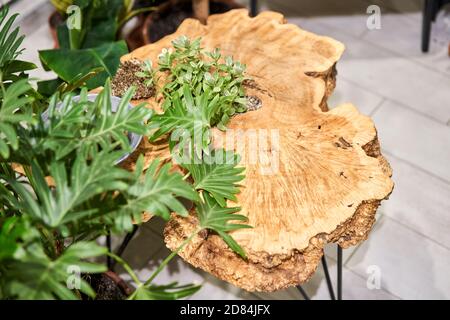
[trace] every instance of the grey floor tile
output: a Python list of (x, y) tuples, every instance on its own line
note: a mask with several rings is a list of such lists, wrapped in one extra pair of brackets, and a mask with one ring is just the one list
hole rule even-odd
[[(398, 298), (382, 289), (369, 289), (367, 285), (367, 280), (365, 276), (362, 277), (354, 273), (347, 268), (343, 268), (342, 281), (342, 296), (343, 300), (393, 300)], [(330, 296), (326, 282), (322, 270), (319, 270), (310, 281), (306, 284), (303, 287), (312, 300), (329, 300)], [(336, 296), (337, 284), (337, 268), (336, 261), (332, 259), (328, 259), (328, 265), (330, 276), (335, 294)]]
[(361, 245), (345, 266), (365, 278), (373, 268), (379, 268), (381, 279), (381, 287), (394, 295), (403, 299), (450, 299), (450, 279), (447, 274), (450, 267), (450, 251), (393, 220), (383, 216), (368, 240)]
[(433, 24), (430, 43), (430, 49), (428, 53), (422, 53), (421, 48), (421, 35), (422, 31), (421, 16), (420, 12), (403, 14), (397, 13), (387, 13), (382, 15), (382, 26), (380, 30), (370, 30), (364, 35), (363, 39), (413, 60), (439, 72), (446, 73), (450, 78), (450, 63), (448, 55), (448, 45), (450, 41), (450, 26), (445, 21), (450, 19), (450, 11), (448, 14), (443, 11), (437, 18), (436, 23)]
[(382, 105), (375, 113), (373, 117), (377, 128), (382, 148), (398, 158), (406, 160), (444, 179), (450, 181), (450, 127), (439, 123), (431, 119), (425, 117), (409, 109), (402, 107), (391, 101), (385, 101)]
[(358, 87), (344, 79), (339, 77), (338, 73), (336, 84), (336, 88), (328, 100), (328, 104), (330, 108), (336, 107), (344, 103), (350, 102), (356, 106), (360, 112), (366, 115), (369, 115), (382, 103), (383, 99), (382, 97), (367, 90), (362, 88)]
[(351, 35), (358, 37), (362, 35), (368, 30), (366, 24), (368, 16), (366, 12), (368, 6), (363, 0), (339, 1), (328, 0), (324, 1), (316, 1), (312, 0), (306, 1), (299, 1), (291, 0), (289, 1), (267, 1), (264, 9), (276, 11), (283, 13), (289, 20), (296, 19), (308, 20), (312, 23), (320, 23), (332, 28)]
[[(395, 55), (379, 48), (366, 43), (361, 43), (356, 46), (352, 46), (355, 42), (351, 44), (347, 44), (347, 53), (338, 64), (340, 76), (356, 85), (388, 98), (406, 105), (432, 117), (441, 122), (445, 123), (450, 117), (450, 108), (448, 108), (448, 102), (450, 98), (450, 78), (440, 73), (407, 59)], [(363, 53), (367, 51), (367, 55)]]
[(384, 201), (379, 211), (384, 215), (388, 216), (432, 239), (450, 249), (450, 183), (446, 182), (434, 177), (411, 165), (392, 156), (387, 156), (393, 169), (393, 179), (395, 183), (395, 188), (388, 201)]

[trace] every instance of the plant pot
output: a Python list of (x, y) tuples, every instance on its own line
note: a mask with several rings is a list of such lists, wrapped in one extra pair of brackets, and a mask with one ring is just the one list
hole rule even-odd
[[(131, 53), (131, 51), (144, 45), (145, 43), (142, 33), (146, 19), (147, 15), (145, 14), (141, 14), (136, 17), (137, 19), (136, 24), (130, 32), (126, 33), (123, 37), (126, 42), (129, 49)], [(48, 22), (51, 35), (52, 36), (54, 45), (52, 46), (56, 49), (59, 48), (59, 43), (58, 39), (57, 30), (58, 26), (62, 25), (65, 21), (62, 15), (58, 11), (54, 11), (48, 18)]]
[[(133, 289), (121, 278), (113, 271), (107, 271), (100, 274), (85, 275), (84, 278), (91, 286), (96, 293), (95, 300), (124, 300), (133, 293)], [(83, 299), (88, 299), (88, 297), (83, 295)]]
[[(183, 0), (174, 2), (170, 1), (159, 6), (157, 10), (149, 15), (147, 17), (141, 31), (144, 44), (154, 43), (165, 36), (175, 32), (180, 24), (187, 18), (193, 18), (194, 14), (192, 8), (192, 2)], [(244, 7), (233, 0), (210, 0), (210, 14), (214, 14), (223, 13), (233, 9), (243, 8)]]
[[(141, 141), (143, 137), (140, 135), (130, 132), (128, 132), (128, 138), (130, 145), (131, 150), (122, 155), (116, 162), (117, 165), (122, 162), (128, 158), (137, 148)], [(111, 96), (111, 108), (112, 112), (116, 112), (118, 108), (122, 98)], [(41, 115), (42, 121), (47, 121), (49, 116), (49, 111), (47, 108)], [(93, 102), (97, 98), (98, 94), (87, 94), (87, 100)], [(71, 99), (75, 102), (79, 100), (80, 96), (75, 96)], [(56, 109), (62, 108), (62, 103), (59, 103), (56, 107)], [(129, 109), (134, 108), (130, 103), (128, 106)]]
[(57, 11), (55, 11), (49, 16), (48, 21), (49, 27), (51, 35), (53, 39), (55, 49), (59, 48), (59, 43), (57, 33), (57, 28), (64, 23), (64, 19), (62, 15)]

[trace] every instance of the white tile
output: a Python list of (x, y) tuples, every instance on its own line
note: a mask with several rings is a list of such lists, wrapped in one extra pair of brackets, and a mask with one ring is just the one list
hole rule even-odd
[(35, 30), (35, 32), (25, 38), (22, 45), (25, 49), (23, 53), (19, 57), (19, 59), (35, 63), (38, 68), (27, 73), (32, 77), (30, 78), (36, 78), (41, 80), (52, 79), (57, 76), (52, 72), (48, 72), (44, 70), (40, 61), (39, 56), (39, 50), (52, 49), (54, 44), (47, 25), (43, 25)]
[(394, 295), (403, 299), (450, 299), (450, 279), (447, 274), (450, 267), (450, 251), (387, 217), (382, 217), (367, 241), (361, 245), (349, 261), (346, 266), (364, 278), (368, 275), (369, 268), (378, 268), (381, 278), (381, 287)]
[(396, 101), (403, 103), (444, 123), (450, 118), (450, 108), (448, 107), (450, 99), (450, 78), (440, 73), (414, 62), (362, 41), (357, 46), (354, 41), (351, 45), (347, 45), (347, 54), (338, 64), (338, 69), (340, 72), (340, 77), (347, 79), (353, 83), (373, 92)]
[[(382, 289), (369, 289), (366, 283), (368, 281), (363, 277), (357, 275), (348, 269), (344, 267), (342, 277), (342, 299), (345, 300), (393, 300), (397, 298), (389, 293)], [(314, 277), (306, 284), (303, 287), (312, 300), (329, 300), (330, 296), (323, 272), (322, 270), (318, 270)], [(331, 280), (336, 298), (337, 286), (337, 268), (336, 261), (332, 259), (328, 259), (328, 266)]]
[[(368, 289), (366, 283), (366, 279), (354, 273), (347, 268), (343, 268), (343, 273), (342, 277), (343, 283), (342, 290), (342, 298), (345, 300), (357, 300), (361, 299), (368, 300), (392, 300), (399, 299), (382, 289)], [(331, 300), (330, 296), (322, 268), (320, 266), (311, 279), (306, 283), (302, 285), (302, 287), (311, 300)], [(263, 299), (286, 300), (303, 300), (303, 297), (295, 287), (291, 287), (291, 288), (277, 292), (271, 293), (256, 293), (257, 296)], [(337, 269), (336, 262), (332, 259), (328, 259), (328, 265), (330, 276), (335, 294), (336, 298), (337, 282)]]
[(420, 11), (415, 13), (391, 13), (383, 14), (381, 18), (381, 29), (368, 31), (363, 37), (363, 39), (413, 60), (439, 72), (445, 72), (450, 78), (450, 66), (448, 54), (448, 45), (450, 41), (450, 24), (448, 25), (444, 22), (447, 18), (450, 22), (450, 12), (446, 18), (443, 11), (438, 17), (435, 24), (433, 22), (430, 44), (430, 49), (428, 53), (422, 53), (421, 48), (421, 36), (422, 32), (421, 15)]
[[(127, 263), (134, 268), (137, 269), (145, 268), (152, 264), (154, 257), (157, 257), (160, 252), (165, 249), (165, 245), (163, 239), (145, 228), (140, 227), (135, 235), (128, 245), (125, 251), (122, 256)], [(115, 236), (115, 248), (122, 242), (123, 237), (119, 238)]]
[(390, 101), (385, 101), (382, 105), (375, 113), (373, 117), (377, 128), (382, 148), (395, 156), (408, 161), (450, 182), (450, 127), (423, 116), (413, 111), (398, 105)]
[[(397, 53), (379, 46), (369, 41), (360, 39), (342, 32), (338, 29), (299, 18), (291, 20), (306, 29), (319, 34), (332, 37), (342, 42), (346, 48), (341, 59), (337, 64), (338, 75), (337, 83), (343, 79), (376, 95), (382, 96), (403, 103), (444, 123), (450, 118), (450, 109), (448, 105), (450, 98), (450, 77), (442, 73), (431, 69), (427, 66)], [(448, 67), (448, 58), (446, 57)]]
[(366, 10), (368, 5), (363, 1), (359, 0), (343, 1), (332, 1), (334, 0), (320, 1), (311, 0), (307, 1), (299, 1), (291, 0), (289, 1), (271, 1), (267, 2), (267, 8), (276, 11), (283, 13), (287, 17), (289, 22), (295, 23), (308, 21), (309, 24), (322, 24), (329, 27), (354, 36), (359, 37), (367, 31), (366, 23), (367, 19)]
[(330, 108), (336, 107), (344, 103), (350, 102), (356, 106), (360, 112), (366, 115), (370, 115), (374, 111), (376, 107), (380, 105), (383, 100), (381, 96), (373, 93), (365, 89), (356, 86), (352, 83), (342, 78), (340, 78), (338, 73), (336, 83), (336, 87), (332, 94), (328, 100), (328, 104)]
[(393, 179), (395, 183), (395, 188), (388, 201), (384, 201), (379, 211), (383, 214), (390, 217), (440, 243), (450, 249), (450, 184), (434, 177), (392, 156), (387, 156), (393, 169)]

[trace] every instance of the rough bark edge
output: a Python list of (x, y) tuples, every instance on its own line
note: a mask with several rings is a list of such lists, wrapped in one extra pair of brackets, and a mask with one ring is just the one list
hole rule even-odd
[(319, 108), (324, 112), (328, 111), (329, 109), (327, 102), (329, 96), (331, 95), (335, 88), (336, 84), (336, 77), (337, 75), (336, 62), (332, 67), (327, 70), (323, 72), (308, 72), (304, 73), (308, 76), (310, 76), (315, 78), (319, 78), (323, 80), (325, 84), (325, 93), (319, 105)]
[[(344, 249), (366, 240), (376, 220), (375, 215), (378, 207), (383, 199), (364, 200), (359, 204), (353, 216), (341, 224), (330, 234), (322, 233), (310, 239), (308, 247), (301, 251), (293, 249), (291, 254), (271, 255), (265, 252), (256, 252), (250, 253), (247, 261), (241, 258), (229, 249), (220, 237), (214, 234), (208, 234), (204, 237), (196, 237), (192, 244), (192, 248), (181, 252), (180, 256), (194, 266), (202, 269), (222, 279), (248, 291), (255, 291), (272, 292), (301, 284), (309, 280), (315, 272), (324, 253), (323, 248), (328, 243), (337, 243)], [(181, 217), (175, 217), (168, 223), (164, 232), (166, 245), (173, 250), (193, 231), (197, 223), (195, 216), (190, 216), (187, 221), (183, 220), (183, 226), (179, 222)], [(385, 174), (391, 175), (391, 168), (380, 152), (379, 142), (376, 135), (373, 140), (362, 147), (367, 155), (378, 158)], [(186, 252), (191, 253), (187, 257)], [(189, 226), (187, 231), (185, 226)]]

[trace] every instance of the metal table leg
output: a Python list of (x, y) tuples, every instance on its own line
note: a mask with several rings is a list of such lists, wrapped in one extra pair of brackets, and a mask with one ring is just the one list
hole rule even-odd
[(325, 254), (322, 257), (322, 265), (323, 267), (326, 280), (328, 289), (330, 296), (331, 300), (336, 300), (334, 291), (333, 287), (329, 273), (326, 259)]
[[(122, 255), (129, 243), (132, 239), (136, 233), (138, 229), (138, 227), (137, 225), (133, 225), (133, 230), (127, 234), (121, 244), (117, 250), (115, 254), (120, 257)], [(111, 270), (113, 270), (115, 266), (117, 261), (115, 260), (114, 259), (111, 263), (110, 271)]]
[(337, 298), (338, 300), (342, 300), (342, 249), (338, 244), (337, 247), (337, 287), (338, 285), (337, 292)]
[[(111, 239), (111, 234), (109, 230), (106, 236), (106, 245), (109, 252), (112, 252)], [(111, 270), (112, 262), (112, 260), (110, 256), (107, 256), (107, 264), (108, 270)]]
[[(342, 255), (342, 248), (337, 244), (337, 300), (342, 300), (342, 264), (343, 260)], [(331, 300), (336, 300), (336, 297), (331, 278), (329, 273), (328, 266), (325, 254), (322, 257), (322, 265), (329, 293)], [(297, 286), (297, 288), (302, 295), (305, 300), (310, 300), (309, 296), (301, 286)]]
[(300, 286), (295, 287), (298, 289), (298, 290), (302, 295), (305, 301), (306, 300), (310, 300), (309, 296), (307, 294), (304, 289)]
[(253, 17), (257, 15), (258, 13), (258, 4), (257, 0), (250, 0), (250, 15)]

